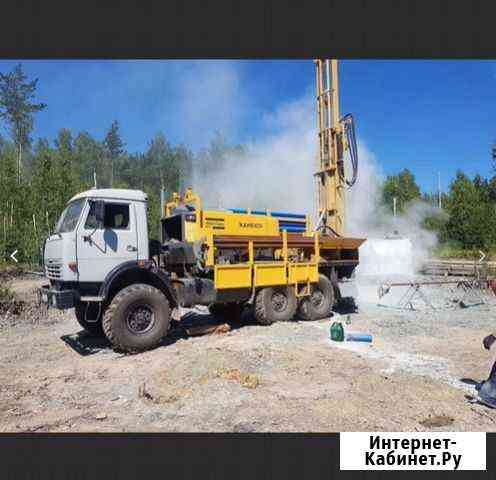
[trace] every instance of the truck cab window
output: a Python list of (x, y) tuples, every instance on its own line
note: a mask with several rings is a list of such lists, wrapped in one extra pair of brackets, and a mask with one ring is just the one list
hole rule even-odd
[(105, 204), (105, 217), (104, 224), (105, 228), (118, 229), (127, 229), (129, 225), (129, 205), (117, 204)]
[(73, 231), (77, 224), (86, 199), (80, 199), (75, 201), (74, 201), (68, 205), (61, 215), (54, 232), (61, 233), (65, 233)]
[[(125, 204), (105, 203), (104, 216), (104, 228), (109, 229), (129, 229), (129, 205)], [(88, 214), (85, 226), (86, 229), (95, 229), (97, 225), (96, 223), (94, 203), (91, 203), (90, 210)]]

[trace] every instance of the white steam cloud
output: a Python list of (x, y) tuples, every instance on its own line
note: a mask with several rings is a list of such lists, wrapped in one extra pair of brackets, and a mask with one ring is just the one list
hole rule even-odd
[(363, 273), (380, 275), (387, 274), (412, 275), (417, 272), (429, 257), (437, 242), (437, 237), (434, 233), (423, 228), (423, 222), (427, 216), (438, 214), (437, 208), (421, 201), (412, 202), (401, 215), (393, 216), (392, 207), (384, 205), (381, 198), (381, 184), (384, 179), (384, 175), (375, 157), (365, 146), (361, 145), (359, 149), (359, 173), (357, 182), (353, 188), (348, 191), (347, 200), (348, 214), (347, 218), (348, 234), (368, 239), (362, 250), (361, 255), (363, 262), (357, 273)]
[[(247, 145), (247, 152), (243, 154), (233, 154), (224, 161), (220, 170), (201, 169), (205, 173), (193, 172), (193, 185), (209, 208), (246, 208), (279, 210), (310, 214), (314, 222), (318, 205), (314, 173), (317, 166), (318, 138), (315, 100), (312, 89), (302, 97), (282, 105), (274, 111), (263, 114), (260, 119), (263, 135)], [(361, 256), (368, 273), (389, 273), (388, 269), (372, 268), (389, 263), (394, 274), (413, 274), (428, 257), (437, 240), (434, 234), (422, 228), (424, 218), (433, 213), (435, 208), (421, 202), (414, 203), (401, 215), (393, 217), (391, 209), (381, 204), (381, 186), (384, 176), (376, 157), (363, 142), (358, 141), (359, 169), (357, 183), (347, 192), (346, 235), (369, 239), (361, 250)], [(238, 115), (229, 112), (242, 102), (238, 95), (237, 101), (233, 103), (233, 92), (240, 92), (241, 83), (232, 70), (221, 76), (221, 85), (215, 89), (215, 102), (222, 113), (221, 118), (229, 118), (231, 131), (236, 130), (235, 120)], [(392, 240), (389, 244), (378, 244), (396, 232), (407, 241)], [(217, 125), (206, 121), (205, 125), (212, 134)], [(201, 123), (201, 118), (196, 117), (195, 124)], [(221, 91), (226, 95), (224, 104)], [(195, 113), (206, 109), (196, 108)], [(212, 107), (211, 101), (207, 113)], [(360, 112), (355, 112), (358, 119)]]
[(310, 95), (285, 105), (273, 112), (267, 113), (261, 120), (266, 132), (264, 138), (249, 143), (245, 154), (231, 155), (222, 164), (220, 171), (213, 170), (201, 175), (195, 174), (193, 180), (194, 187), (210, 207), (269, 209), (313, 214), (316, 195), (314, 186), (315, 182), (313, 175), (316, 168), (317, 140), (313, 104)]

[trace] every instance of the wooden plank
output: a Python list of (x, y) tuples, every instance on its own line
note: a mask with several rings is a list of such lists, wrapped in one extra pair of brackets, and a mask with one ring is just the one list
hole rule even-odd
[(193, 326), (186, 329), (187, 336), (199, 336), (207, 334), (220, 334), (229, 332), (232, 328), (226, 323), (219, 325), (207, 325)]
[(451, 276), (473, 276), (480, 275), (485, 276), (488, 272), (488, 264), (485, 262), (480, 264), (476, 262), (463, 261), (431, 260), (424, 264), (421, 270), (423, 274)]

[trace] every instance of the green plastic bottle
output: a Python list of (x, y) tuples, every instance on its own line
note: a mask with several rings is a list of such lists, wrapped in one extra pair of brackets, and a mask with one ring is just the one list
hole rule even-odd
[(341, 322), (333, 322), (330, 329), (330, 336), (331, 340), (340, 342), (344, 341), (344, 330), (342, 325)]

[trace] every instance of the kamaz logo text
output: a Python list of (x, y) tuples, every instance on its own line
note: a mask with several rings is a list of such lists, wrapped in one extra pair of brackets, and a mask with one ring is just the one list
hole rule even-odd
[(239, 225), (240, 227), (245, 228), (262, 228), (264, 224), (258, 223), (240, 222)]

